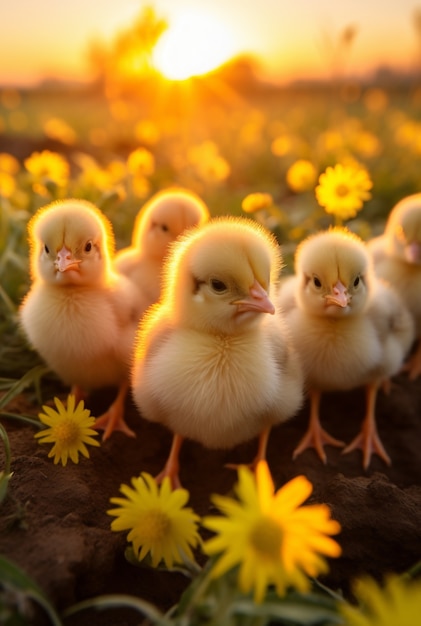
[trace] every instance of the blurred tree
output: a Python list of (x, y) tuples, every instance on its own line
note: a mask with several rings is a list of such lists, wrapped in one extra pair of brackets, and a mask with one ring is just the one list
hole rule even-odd
[(99, 41), (92, 42), (89, 51), (89, 56), (96, 73), (98, 83), (103, 87), (107, 96), (112, 97), (127, 93), (133, 93), (144, 83), (156, 77), (156, 71), (153, 65), (152, 57), (154, 49), (159, 39), (168, 26), (166, 20), (158, 16), (153, 6), (146, 6), (141, 12), (133, 24), (124, 30), (116, 34), (111, 44), (107, 45)]

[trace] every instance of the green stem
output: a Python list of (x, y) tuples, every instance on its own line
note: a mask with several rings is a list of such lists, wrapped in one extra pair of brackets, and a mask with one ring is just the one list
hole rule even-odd
[(38, 420), (32, 417), (24, 415), (6, 412), (0, 412), (0, 418), (9, 419), (17, 421), (20, 421), (35, 427), (41, 430), (45, 428), (44, 424)]
[(122, 607), (131, 608), (139, 612), (155, 623), (164, 625), (169, 623), (165, 620), (165, 616), (153, 605), (148, 602), (133, 596), (122, 594), (109, 594), (95, 597), (78, 603), (66, 609), (63, 614), (65, 618), (84, 610), (91, 609), (97, 609), (118, 608)]
[(3, 440), (5, 452), (5, 465), (4, 474), (9, 476), (11, 468), (11, 452), (9, 440), (7, 432), (0, 422), (0, 436)]

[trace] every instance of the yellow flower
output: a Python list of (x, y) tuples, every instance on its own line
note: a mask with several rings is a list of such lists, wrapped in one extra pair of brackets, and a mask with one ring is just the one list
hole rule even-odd
[(150, 176), (154, 173), (155, 167), (155, 162), (153, 154), (148, 150), (144, 148), (138, 148), (130, 153), (127, 160), (127, 167), (129, 172), (134, 176), (138, 176), (142, 178), (146, 176)]
[(307, 191), (314, 188), (315, 182), (316, 184), (317, 172), (315, 166), (309, 161), (304, 159), (300, 159), (291, 165), (286, 174), (286, 181), (291, 190), (298, 193)]
[(406, 582), (398, 576), (390, 576), (385, 583), (384, 588), (380, 587), (375, 581), (369, 578), (364, 578), (358, 581), (355, 586), (355, 595), (362, 609), (349, 605), (341, 605), (340, 610), (346, 621), (346, 626), (413, 626), (418, 623), (421, 613), (421, 581)]
[(8, 153), (0, 153), (0, 172), (5, 173), (12, 175), (17, 173), (20, 168), (19, 161), (12, 155)]
[(213, 141), (205, 141), (190, 148), (187, 155), (188, 160), (193, 167), (196, 175), (204, 182), (217, 184), (226, 180), (231, 172), (230, 166), (226, 159), (220, 155), (218, 147)]
[(276, 492), (266, 461), (260, 461), (257, 467), (256, 478), (248, 468), (242, 467), (239, 471), (239, 482), (236, 488), (238, 500), (222, 496), (214, 496), (213, 501), (226, 517), (206, 517), (202, 525), (219, 534), (205, 543), (204, 550), (209, 555), (220, 554), (211, 574), (216, 578), (239, 564), (239, 588), (246, 593), (254, 589), (255, 602), (262, 602), (267, 586), (274, 584), (279, 595), (283, 595), (289, 585), (303, 591), (309, 588), (308, 576), (315, 576), (327, 570), (326, 560), (321, 556), (338, 557), (341, 552), (339, 545), (327, 535), (339, 533), (340, 529), (339, 523), (331, 519), (329, 508), (322, 504), (301, 506), (311, 493), (313, 485), (303, 476), (298, 476)]
[(316, 188), (315, 192), (318, 203), (325, 208), (326, 212), (334, 215), (341, 220), (346, 220), (354, 217), (362, 207), (364, 202), (372, 197), (369, 190), (372, 188), (372, 183), (368, 174), (364, 168), (352, 165), (337, 164), (335, 167), (328, 166), (326, 171), (319, 176), (319, 184)]
[(199, 538), (197, 530), (199, 518), (190, 508), (185, 508), (189, 495), (188, 491), (182, 488), (172, 491), (169, 478), (165, 477), (160, 487), (152, 476), (147, 473), (142, 473), (140, 477), (135, 477), (131, 480), (133, 488), (122, 483), (120, 490), (125, 497), (117, 497), (111, 498), (110, 502), (119, 506), (107, 513), (117, 518), (111, 522), (111, 529), (115, 531), (130, 530), (127, 537), (128, 541), (133, 544), (133, 548), (140, 561), (150, 552), (153, 568), (163, 560), (169, 569), (176, 563), (183, 563), (183, 554), (193, 561), (191, 548), (197, 545)]
[(47, 457), (54, 457), (54, 463), (61, 461), (62, 465), (66, 466), (69, 457), (76, 465), (79, 460), (79, 453), (89, 459), (89, 452), (86, 445), (99, 446), (99, 442), (91, 437), (98, 434), (92, 427), (96, 419), (90, 416), (90, 411), (84, 408), (84, 402), (80, 401), (75, 409), (75, 395), (69, 395), (66, 408), (58, 398), (54, 398), (57, 410), (47, 406), (42, 407), (45, 413), (40, 413), (39, 417), (42, 423), (49, 427), (34, 435), (42, 443), (50, 443), (54, 444)]
[(12, 196), (16, 189), (16, 182), (14, 177), (10, 174), (6, 172), (0, 170), (0, 196), (8, 198)]
[(41, 186), (48, 182), (52, 182), (60, 186), (66, 185), (69, 178), (69, 165), (66, 159), (59, 154), (48, 150), (40, 152), (35, 152), (25, 159), (24, 164), (27, 170), (32, 174), (33, 182)]
[(77, 135), (74, 129), (66, 122), (62, 118), (51, 117), (44, 123), (43, 128), (44, 131), (47, 136), (55, 140), (61, 141), (63, 143), (69, 145), (73, 145), (76, 141)]
[(242, 210), (247, 213), (253, 213), (273, 206), (273, 199), (270, 193), (253, 193), (248, 195), (243, 199), (242, 204)]

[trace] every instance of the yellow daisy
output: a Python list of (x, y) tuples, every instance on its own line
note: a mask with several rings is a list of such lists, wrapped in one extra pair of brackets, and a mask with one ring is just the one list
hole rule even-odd
[(286, 173), (286, 180), (288, 185), (291, 190), (297, 193), (308, 191), (313, 188), (316, 182), (317, 174), (317, 170), (311, 161), (304, 159), (299, 159), (290, 166)]
[(273, 199), (270, 193), (262, 193), (256, 192), (258, 193), (252, 193), (248, 195), (243, 199), (242, 204), (242, 210), (247, 213), (253, 213), (273, 206)]
[(358, 581), (355, 586), (355, 594), (362, 609), (349, 605), (341, 605), (340, 610), (346, 621), (346, 626), (413, 626), (418, 623), (421, 613), (421, 582), (417, 581), (408, 582), (397, 576), (390, 576), (382, 589), (375, 581), (369, 578), (365, 578)]
[(89, 459), (89, 452), (86, 445), (99, 446), (99, 442), (91, 437), (99, 434), (92, 427), (95, 422), (95, 418), (90, 416), (90, 411), (84, 408), (84, 402), (80, 401), (75, 408), (75, 395), (68, 395), (67, 408), (56, 396), (54, 400), (57, 410), (47, 406), (42, 407), (45, 413), (40, 413), (39, 418), (43, 424), (49, 427), (35, 434), (40, 443), (50, 443), (54, 444), (47, 457), (54, 457), (54, 463), (61, 461), (62, 465), (66, 466), (69, 457), (77, 465), (80, 453)]
[(199, 518), (190, 508), (185, 508), (189, 495), (188, 491), (181, 488), (172, 491), (169, 477), (165, 477), (160, 487), (152, 476), (147, 473), (142, 473), (140, 477), (132, 477), (132, 487), (122, 484), (120, 490), (125, 498), (117, 497), (111, 498), (110, 502), (119, 506), (107, 513), (117, 518), (111, 522), (111, 530), (116, 531), (129, 530), (127, 538), (132, 544), (138, 559), (142, 560), (149, 552), (152, 560), (152, 566), (155, 567), (163, 560), (169, 569), (176, 563), (183, 563), (183, 554), (190, 560), (194, 560), (191, 548), (197, 546), (199, 539), (197, 530)]
[(130, 174), (131, 174), (135, 177), (137, 176), (144, 177), (150, 176), (154, 173), (155, 169), (155, 160), (153, 154), (148, 150), (144, 148), (138, 148), (130, 153), (127, 159), (127, 168)]
[(309, 588), (308, 576), (315, 576), (327, 570), (327, 564), (322, 555), (337, 557), (341, 552), (340, 547), (329, 535), (340, 532), (340, 524), (331, 519), (329, 508), (322, 504), (301, 506), (311, 493), (313, 485), (303, 476), (298, 476), (276, 492), (266, 461), (260, 461), (257, 467), (256, 476), (246, 467), (239, 468), (239, 480), (236, 490), (238, 500), (223, 496), (213, 496), (213, 501), (225, 516), (206, 517), (202, 525), (218, 534), (205, 543), (204, 550), (209, 555), (220, 555), (212, 570), (212, 577), (220, 576), (235, 566), (240, 565), (238, 582), (241, 590), (246, 593), (254, 589), (255, 602), (261, 602), (269, 585), (274, 584), (279, 595), (284, 595), (288, 586), (292, 586), (303, 592)]
[(317, 200), (320, 205), (325, 208), (326, 212), (332, 214), (341, 221), (355, 217), (358, 211), (362, 208), (364, 201), (371, 199), (370, 189), (372, 188), (372, 182), (366, 170), (361, 167), (338, 164), (334, 167), (328, 166), (326, 171), (319, 176), (319, 184), (315, 190)]
[(29, 157), (24, 160), (25, 167), (32, 176), (34, 185), (42, 186), (49, 182), (53, 182), (57, 185), (62, 186), (66, 185), (68, 181), (70, 173), (70, 168), (66, 159), (58, 153), (47, 150), (40, 152), (34, 152)]

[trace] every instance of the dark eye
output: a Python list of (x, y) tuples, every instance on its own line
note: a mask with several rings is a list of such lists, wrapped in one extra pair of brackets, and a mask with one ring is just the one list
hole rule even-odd
[(353, 285), (355, 286), (353, 287), (357, 287), (359, 285), (360, 281), (360, 276), (357, 276), (354, 281)]
[(84, 251), (86, 252), (90, 252), (92, 248), (92, 242), (90, 241), (88, 241), (85, 246)]
[(217, 279), (211, 279), (210, 281), (210, 285), (213, 290), (217, 293), (221, 293), (227, 290), (227, 286), (224, 282)]
[(169, 231), (169, 227), (166, 225), (165, 224), (161, 224), (161, 228), (163, 232), (167, 232)]
[(47, 245), (45, 243), (44, 247), (44, 251), (45, 249), (46, 254), (49, 254), (49, 249)]
[(315, 276), (314, 278), (313, 276), (313, 282), (316, 288), (321, 288), (322, 284), (319, 278)]

